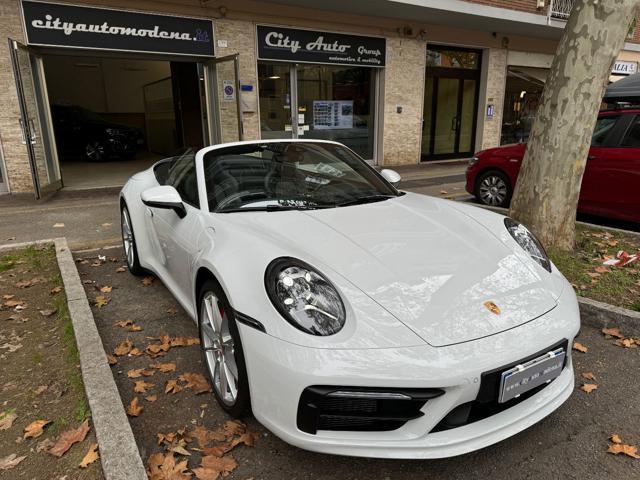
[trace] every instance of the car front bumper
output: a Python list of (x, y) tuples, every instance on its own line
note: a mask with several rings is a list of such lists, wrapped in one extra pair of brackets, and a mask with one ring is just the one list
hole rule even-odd
[[(245, 325), (239, 325), (247, 364), (253, 412), (258, 420), (281, 439), (301, 448), (319, 452), (344, 455), (387, 458), (440, 458), (464, 454), (501, 441), (531, 426), (558, 408), (571, 394), (574, 388), (574, 379), (571, 357), (572, 342), (579, 329), (579, 314), (577, 302), (571, 289), (566, 289), (556, 308), (546, 314), (519, 327), (494, 335), (473, 341), (445, 347), (422, 346), (418, 347), (350, 350), (314, 349), (287, 343)], [(425, 414), (392, 431), (345, 431), (319, 430), (314, 435), (298, 429), (297, 418), (300, 396), (305, 389), (314, 385), (357, 387), (441, 389), (444, 394), (425, 403), (421, 410)], [(567, 340), (567, 359), (561, 375), (533, 395), (505, 410), (477, 421), (447, 430), (432, 431), (448, 413), (458, 406), (476, 400), (484, 373), (520, 360), (563, 340)]]

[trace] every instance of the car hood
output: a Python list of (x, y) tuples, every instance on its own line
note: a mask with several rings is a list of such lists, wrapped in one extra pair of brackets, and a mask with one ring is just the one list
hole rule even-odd
[[(420, 195), (407, 194), (394, 199), (365, 205), (300, 212), (271, 212), (257, 215), (238, 213), (236, 219), (251, 223), (256, 236), (267, 235), (280, 246), (322, 269), (321, 263), (346, 278), (432, 346), (443, 346), (474, 340), (516, 327), (542, 315), (555, 307), (555, 299), (536, 270), (482, 225), (447, 202)], [(490, 301), (499, 309), (491, 308)]]

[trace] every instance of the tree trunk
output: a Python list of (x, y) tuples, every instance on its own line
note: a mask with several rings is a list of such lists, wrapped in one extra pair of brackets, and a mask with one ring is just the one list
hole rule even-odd
[(590, 144), (602, 98), (614, 60), (623, 46), (631, 22), (635, 15), (638, 0), (576, 0), (554, 57), (531, 133), (511, 204), (510, 215), (530, 228), (545, 246), (565, 250), (573, 250), (575, 241), (575, 217), (579, 193)]

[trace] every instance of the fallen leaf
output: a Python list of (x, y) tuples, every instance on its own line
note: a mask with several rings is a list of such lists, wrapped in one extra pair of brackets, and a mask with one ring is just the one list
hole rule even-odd
[[(233, 456), (228, 455), (223, 457), (209, 456), (203, 456), (201, 460), (201, 464), (199, 468), (192, 469), (192, 470), (198, 479), (206, 479), (211, 478), (216, 479), (218, 475), (226, 476), (238, 467), (238, 465)], [(218, 472), (213, 477), (207, 476), (202, 476), (203, 474), (212, 475), (215, 473), (213, 472)]]
[(150, 286), (154, 283), (155, 279), (155, 277), (151, 276), (147, 276), (143, 278), (141, 282), (144, 286)]
[(105, 228), (108, 228), (112, 226), (112, 223), (103, 223), (101, 226)]
[(55, 309), (48, 309), (44, 310), (40, 310), (39, 313), (44, 317), (49, 317), (56, 313), (58, 311)]
[(45, 420), (36, 420), (25, 427), (24, 432), (23, 439), (32, 438), (36, 438), (42, 435), (44, 427), (52, 422)]
[(609, 269), (607, 267), (601, 266), (597, 266), (593, 269), (598, 273), (605, 273), (609, 272)]
[(110, 299), (107, 297), (100, 295), (102, 296), (96, 296), (95, 299), (95, 307), (100, 308), (104, 307), (105, 306), (109, 303)]
[(12, 411), (8, 411), (6, 412), (1, 412), (0, 415), (0, 431), (9, 429), (12, 425), (14, 420), (18, 417), (16, 413)]
[(573, 345), (573, 349), (583, 353), (587, 353), (588, 349), (587, 347), (578, 342), (574, 342)]
[(115, 322), (114, 325), (132, 332), (141, 331), (143, 327), (141, 327), (130, 320), (122, 320)]
[(37, 443), (35, 450), (38, 453), (42, 452), (46, 452), (53, 447), (55, 443), (54, 442), (51, 438), (46, 438), (41, 441)]
[(127, 415), (134, 417), (135, 417), (139, 416), (142, 412), (144, 408), (143, 406), (139, 405), (137, 396), (136, 398), (135, 396), (134, 398), (128, 406), (126, 410)]
[(176, 315), (177, 313), (177, 309), (173, 308), (168, 308), (170, 309), (167, 309), (166, 313), (170, 314), (171, 315)]
[(16, 297), (15, 296), (15, 295), (10, 294), (7, 294), (3, 295), (3, 297), (4, 300), (9, 300)]
[(636, 347), (637, 341), (632, 338), (624, 338), (616, 341), (615, 344), (624, 348), (632, 348)]
[(190, 456), (191, 455), (184, 447), (180, 445), (176, 445), (176, 446), (170, 448), (169, 450), (175, 453), (186, 456)]
[(157, 399), (157, 395), (150, 395), (146, 397), (144, 397), (146, 401), (151, 402), (155, 402)]
[(9, 299), (4, 302), (4, 306), (10, 308), (18, 307), (23, 306), (25, 305), (25, 301), (21, 300), (17, 300)]
[(155, 386), (155, 384), (147, 382), (143, 380), (140, 380), (135, 382), (134, 391), (136, 393), (146, 393), (146, 390), (151, 388)]
[(144, 368), (139, 368), (141, 369), (132, 369), (127, 372), (127, 376), (130, 378), (138, 378), (142, 376), (146, 376), (146, 377), (154, 375), (157, 372), (154, 370), (148, 370)]
[(586, 372), (581, 374), (584, 379), (592, 381), (595, 381), (595, 375), (591, 372)]
[(156, 453), (150, 456), (148, 462), (148, 472), (150, 480), (187, 480), (191, 478), (191, 474), (187, 470), (188, 459), (180, 462), (176, 463), (173, 452), (170, 452), (165, 455), (164, 453)]
[(201, 448), (205, 448), (209, 441), (210, 440), (209, 435), (209, 430), (200, 425), (195, 427), (193, 431), (190, 432), (190, 435), (198, 440), (198, 442)]
[(116, 273), (122, 273), (127, 271), (126, 267), (119, 267), (116, 269)]
[(176, 379), (171, 379), (166, 382), (165, 387), (165, 393), (170, 393), (175, 394), (183, 390), (183, 387), (178, 384)]
[(185, 387), (194, 390), (195, 394), (199, 394), (212, 391), (211, 385), (209, 383), (202, 374), (196, 373), (184, 373), (179, 376), (179, 379), (187, 383)]
[(129, 353), (134, 346), (132, 342), (128, 339), (116, 346), (114, 350), (114, 355), (119, 356), (123, 356)]
[(111, 292), (113, 288), (112, 286), (102, 286), (104, 287), (100, 288), (100, 292), (105, 293), (111, 293)]
[(117, 358), (114, 356), (110, 354), (107, 354), (107, 358), (109, 366), (110, 365), (114, 365), (118, 363)]
[(621, 334), (619, 328), (617, 327), (613, 327), (611, 328), (604, 328), (601, 330), (604, 335), (607, 336), (607, 335), (613, 337), (621, 339), (625, 336)]
[(245, 432), (238, 437), (234, 438), (227, 448), (225, 453), (230, 451), (240, 444), (243, 444), (249, 447), (253, 447), (255, 444), (255, 442), (259, 436), (259, 434), (255, 432)]
[(8, 470), (13, 468), (16, 466), (26, 458), (26, 456), (21, 456), (19, 457), (14, 453), (0, 459), (0, 470)]
[(56, 440), (55, 445), (47, 452), (57, 457), (61, 457), (76, 443), (82, 442), (85, 438), (90, 429), (89, 426), (89, 421), (87, 418), (77, 429), (70, 429), (61, 433)]
[(156, 369), (162, 373), (166, 373), (171, 372), (176, 370), (176, 364), (173, 362), (169, 362), (165, 363), (156, 363), (148, 365), (152, 368)]
[(616, 444), (621, 444), (622, 442), (622, 440), (620, 436), (616, 434), (614, 434), (610, 437), (610, 441)]
[(136, 347), (134, 347), (129, 353), (128, 355), (131, 356), (138, 357), (136, 356), (140, 356), (144, 353)]
[(197, 337), (175, 337), (170, 340), (170, 347), (176, 347), (196, 345), (200, 345), (200, 339)]
[(241, 435), (246, 432), (246, 425), (240, 421), (236, 420), (227, 420), (223, 426), (224, 431), (225, 431), (228, 438), (230, 438), (235, 435)]
[(585, 383), (579, 388), (583, 391), (587, 393), (590, 393), (598, 388), (598, 385), (596, 384), (589, 384)]
[(53, 228), (64, 228), (65, 226), (65, 224), (63, 223), (55, 223), (53, 226)]
[(637, 447), (630, 445), (613, 443), (615, 444), (609, 445), (607, 452), (612, 454), (617, 455), (621, 453), (628, 456), (636, 459), (640, 459), (640, 455), (637, 454)]
[(80, 468), (87, 468), (88, 465), (95, 462), (99, 458), (98, 451), (98, 443), (94, 443), (90, 445), (89, 449), (80, 464)]
[(37, 387), (34, 393), (37, 396), (43, 393), (47, 390), (48, 390), (48, 386), (46, 385), (42, 385), (38, 387)]

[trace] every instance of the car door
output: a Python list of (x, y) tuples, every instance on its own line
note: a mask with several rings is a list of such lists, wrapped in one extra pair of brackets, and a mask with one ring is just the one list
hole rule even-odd
[(184, 305), (189, 305), (191, 297), (194, 258), (197, 252), (197, 240), (199, 236), (201, 223), (194, 153), (190, 153), (177, 160), (169, 173), (166, 184), (174, 187), (179, 192), (186, 209), (186, 215), (182, 219), (171, 209), (150, 208), (150, 221), (157, 240), (157, 245), (161, 250), (161, 255), (164, 271), (163, 280)]
[(580, 213), (608, 216), (615, 194), (615, 184), (611, 179), (612, 168), (616, 168), (618, 164), (615, 151), (621, 140), (630, 122), (630, 116), (621, 113), (613, 113), (601, 114), (596, 122), (581, 187), (578, 208)]

